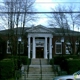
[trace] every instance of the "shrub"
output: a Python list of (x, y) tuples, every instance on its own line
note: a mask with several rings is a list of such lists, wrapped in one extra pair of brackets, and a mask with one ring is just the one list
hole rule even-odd
[(9, 78), (13, 77), (14, 71), (13, 73), (14, 69), (13, 61), (9, 59), (7, 60), (8, 59), (0, 61), (0, 77), (1, 75), (0, 80), (5, 80)]
[[(14, 56), (14, 62), (12, 57), (5, 59), (1, 60), (0, 63), (0, 80), (5, 80), (10, 78), (14, 78), (15, 76), (15, 70), (18, 69), (18, 65), (17, 61), (19, 58), (18, 56)], [(20, 58), (21, 63), (25, 65), (30, 64), (31, 60), (27, 58), (29, 57), (26, 56), (20, 56)]]
[(67, 60), (68, 62), (69, 69), (69, 73), (72, 74), (77, 71), (80, 70), (80, 59), (74, 59), (72, 60)]
[(62, 71), (66, 71), (69, 75), (69, 71), (68, 67), (69, 69), (68, 63), (65, 57), (61, 56), (58, 56), (54, 58), (54, 63), (55, 65), (59, 65)]
[[(30, 65), (31, 61), (30, 58), (29, 60), (27, 56), (20, 56), (20, 60), (22, 64), (27, 65), (29, 63)], [(15, 60), (18, 60), (19, 58), (19, 56), (14, 56)], [(12, 59), (12, 56), (9, 56), (10, 59)]]
[(28, 61), (28, 57), (26, 56), (21, 56), (20, 59), (21, 59), (21, 63), (25, 65), (27, 65), (29, 60)]
[(66, 70), (68, 74), (72, 74), (77, 71), (80, 70), (80, 61), (79, 56), (74, 55), (72, 56), (65, 56), (63, 57), (59, 56), (55, 56), (54, 59), (50, 60), (51, 65), (54, 60), (54, 64), (56, 65), (60, 65), (60, 66), (62, 70)]

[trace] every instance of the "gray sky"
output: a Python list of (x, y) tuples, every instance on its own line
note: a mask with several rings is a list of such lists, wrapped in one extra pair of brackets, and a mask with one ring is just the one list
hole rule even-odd
[(67, 6), (71, 4), (72, 5), (76, 5), (77, 8), (77, 5), (80, 5), (80, 0), (74, 0), (76, 1), (72, 0), (37, 0), (35, 1), (36, 7), (38, 10), (39, 11), (50, 11), (51, 8), (54, 8), (58, 5), (63, 5)]
[[(51, 8), (54, 8), (58, 6), (59, 5), (67, 7), (67, 6), (74, 5), (74, 11), (78, 11), (80, 3), (80, 0), (36, 0), (35, 5), (37, 6), (35, 6), (37, 10), (37, 11), (42, 12), (46, 12), (51, 11)], [(33, 23), (34, 25), (43, 24), (41, 25), (46, 25), (47, 27), (47, 23), (48, 19), (46, 15), (41, 14), (39, 15), (40, 17), (38, 21)], [(77, 30), (76, 28), (75, 30)]]
[[(47, 12), (51, 11), (51, 8), (54, 8), (58, 6), (59, 5), (63, 5), (67, 6), (71, 4), (71, 5), (75, 5), (76, 7), (75, 11), (76, 9), (77, 11), (77, 6), (79, 6), (80, 4), (80, 0), (36, 0), (34, 5), (35, 5), (36, 10), (40, 12)], [(34, 22), (31, 24), (37, 25), (41, 24), (47, 26), (47, 23), (48, 19), (46, 15), (42, 14), (39, 15), (39, 20), (36, 21), (38, 22)], [(0, 2), (3, 2), (3, 0), (0, 0)]]

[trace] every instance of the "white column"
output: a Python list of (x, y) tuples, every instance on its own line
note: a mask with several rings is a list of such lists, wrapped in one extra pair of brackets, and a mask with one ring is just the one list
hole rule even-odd
[(30, 37), (28, 37), (28, 58), (30, 58)]
[(36, 56), (35, 53), (35, 37), (33, 37), (33, 52), (32, 50), (33, 54), (32, 52), (32, 57), (34, 60)]
[(52, 38), (50, 36), (49, 41), (49, 59), (52, 59)]
[(44, 52), (44, 58), (47, 59), (47, 37), (45, 37), (45, 41)]

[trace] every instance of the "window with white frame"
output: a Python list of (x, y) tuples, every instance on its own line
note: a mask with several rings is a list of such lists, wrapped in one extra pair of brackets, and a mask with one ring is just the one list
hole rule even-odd
[(66, 44), (66, 54), (70, 54), (72, 51), (71, 44), (72, 43), (68, 42)]
[(61, 42), (56, 42), (56, 54), (62, 54), (62, 46)]
[(7, 54), (11, 54), (11, 43), (8, 39), (7, 44)]
[[(20, 52), (20, 54), (23, 54), (24, 52), (24, 42), (20, 41), (22, 42), (18, 42), (18, 52)], [(19, 50), (20, 50), (21, 51), (19, 51)]]
[(75, 46), (75, 51), (77, 52), (79, 47), (79, 43), (80, 42), (76, 41)]

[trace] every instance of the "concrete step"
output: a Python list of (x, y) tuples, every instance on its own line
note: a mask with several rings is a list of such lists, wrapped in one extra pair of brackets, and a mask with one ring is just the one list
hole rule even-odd
[[(53, 79), (55, 75), (54, 73), (51, 65), (49, 65), (47, 59), (37, 59), (32, 59), (31, 64), (29, 67), (29, 73), (27, 77), (27, 66), (25, 64), (25, 71), (21, 78), (21, 80), (41, 80), (41, 68), (42, 70), (42, 80), (53, 80)], [(41, 66), (40, 64), (40, 60), (41, 60)]]
[(31, 65), (40, 65), (40, 59), (31, 59)]
[[(29, 72), (35, 73), (39, 73), (41, 69), (40, 70), (40, 65), (30, 65), (29, 68)], [(42, 72), (53, 72), (51, 65), (47, 65), (49, 66), (45, 65), (43, 66), (42, 67)]]
[(30, 65), (29, 68), (29, 73), (30, 73), (37, 74), (35, 73), (39, 74), (40, 72), (40, 65)]
[(42, 65), (42, 72), (53, 72), (53, 70), (51, 65)]
[(53, 80), (54, 76), (53, 78), (48, 78), (47, 79), (45, 78), (40, 79), (42, 78), (28, 78), (24, 79), (26, 78), (22, 78), (19, 80)]
[[(23, 79), (25, 80), (25, 78), (31, 80), (29, 79), (33, 80), (31, 79), (35, 80), (34, 79), (36, 80), (41, 78), (41, 74), (29, 74), (27, 78), (27, 75), (23, 75), (22, 78)], [(48, 80), (53, 79), (54, 75), (50, 74), (42, 74), (42, 80)]]
[(41, 59), (41, 65), (48, 65), (48, 60), (46, 59)]
[(48, 64), (48, 60), (46, 59), (33, 59), (31, 61), (31, 65), (40, 65), (40, 60), (41, 60), (41, 65), (47, 65)]
[[(42, 73), (42, 76), (54, 76), (56, 74), (52, 73), (48, 73), (46, 74)], [(29, 73), (28, 76), (41, 76), (40, 72), (39, 74), (35, 74)], [(26, 75), (27, 77), (27, 73), (26, 73), (21, 76), (25, 76)]]

